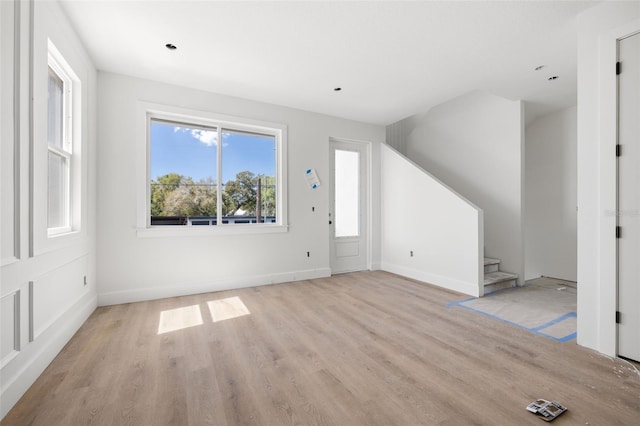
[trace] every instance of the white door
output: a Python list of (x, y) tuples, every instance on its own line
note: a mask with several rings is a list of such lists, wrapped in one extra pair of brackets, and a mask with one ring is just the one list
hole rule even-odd
[(618, 135), (620, 147), (620, 155), (618, 159), (618, 224), (621, 228), (618, 243), (618, 355), (635, 360), (640, 361), (640, 33), (619, 41), (618, 50), (621, 71), (618, 77), (618, 94), (619, 110)]
[(369, 269), (368, 252), (368, 144), (364, 143), (332, 141), (330, 151), (331, 200), (329, 217), (330, 235), (330, 265), (333, 274), (365, 270)]

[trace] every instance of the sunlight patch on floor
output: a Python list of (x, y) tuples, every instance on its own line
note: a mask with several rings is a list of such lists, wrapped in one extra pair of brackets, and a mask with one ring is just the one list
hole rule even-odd
[(238, 296), (217, 300), (207, 302), (213, 322), (216, 322), (236, 318), (241, 316), (250, 315), (249, 311), (240, 298)]
[(203, 321), (199, 305), (193, 305), (180, 308), (162, 311), (160, 314), (160, 319), (158, 329), (158, 334), (161, 334), (204, 324)]

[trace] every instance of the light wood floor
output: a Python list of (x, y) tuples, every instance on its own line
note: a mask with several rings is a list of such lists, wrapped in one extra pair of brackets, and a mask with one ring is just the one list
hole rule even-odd
[[(570, 408), (554, 425), (640, 425), (640, 376), (626, 363), (604, 357), (571, 342), (559, 343), (459, 307), (446, 307), (446, 303), (467, 297), (381, 272), (364, 272), (316, 280), (98, 308), (38, 380), (5, 418), (1, 425), (205, 425), (283, 425), (287, 424), (322, 425), (543, 425), (525, 406), (536, 398), (555, 399)], [(207, 302), (238, 297), (251, 314), (214, 322)], [(200, 311), (202, 324), (167, 332), (165, 327), (189, 326)], [(240, 312), (236, 298), (226, 306), (227, 313)], [(161, 314), (165, 333), (158, 334)]]

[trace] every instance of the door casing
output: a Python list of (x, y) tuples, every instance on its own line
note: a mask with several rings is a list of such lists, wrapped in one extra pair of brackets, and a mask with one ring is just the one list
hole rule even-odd
[[(329, 211), (330, 265), (332, 274), (369, 270), (371, 266), (371, 177), (371, 146), (369, 142), (345, 140), (331, 138), (330, 143), (330, 207)], [(360, 234), (358, 244), (358, 256), (349, 255), (353, 253), (353, 244), (357, 239), (350, 237), (335, 237), (335, 224), (334, 220), (335, 204), (335, 150), (356, 151), (360, 153), (360, 192)], [(341, 248), (347, 255), (340, 256)]]

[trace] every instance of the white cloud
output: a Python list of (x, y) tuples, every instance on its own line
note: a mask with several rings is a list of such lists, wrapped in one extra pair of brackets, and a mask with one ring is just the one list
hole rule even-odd
[(198, 129), (191, 129), (191, 136), (197, 139), (201, 142), (208, 146), (213, 146), (217, 145), (217, 132), (213, 131), (204, 130)]
[(186, 128), (178, 126), (175, 126), (173, 129), (174, 133), (181, 132), (189, 132), (190, 135), (204, 144), (208, 146), (217, 146), (217, 132), (207, 130)]

